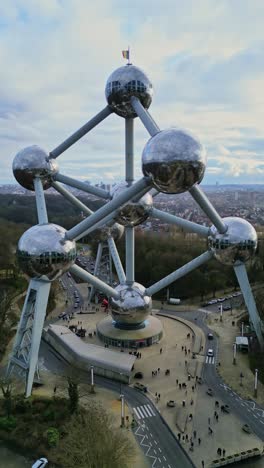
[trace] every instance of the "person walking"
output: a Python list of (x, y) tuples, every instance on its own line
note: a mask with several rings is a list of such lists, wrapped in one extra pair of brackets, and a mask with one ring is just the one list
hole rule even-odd
[(204, 468), (205, 464), (204, 465), (204, 460), (201, 461), (202, 465), (202, 468)]
[(197, 432), (195, 429), (193, 432), (193, 438), (196, 439), (197, 433)]
[(223, 454), (222, 452), (223, 456), (224, 457), (225, 457), (226, 451), (227, 450), (223, 449)]
[(198, 445), (201, 445), (201, 438), (199, 436), (198, 441)]

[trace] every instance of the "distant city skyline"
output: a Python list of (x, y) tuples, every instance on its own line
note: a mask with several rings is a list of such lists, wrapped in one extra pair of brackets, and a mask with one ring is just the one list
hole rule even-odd
[[(264, 111), (263, 84), (264, 68), (263, 53), (264, 49), (263, 30), (264, 3), (257, 0), (236, 2), (211, 0), (167, 0), (153, 7), (153, 2), (135, 0), (129, 5), (120, 0), (100, 0), (96, 3), (82, 0), (17, 0), (13, 2), (3, 2), (0, 6), (0, 55), (2, 64), (0, 80), (0, 184), (15, 183), (12, 172), (12, 160), (19, 150), (32, 144), (37, 144), (49, 152), (105, 106), (104, 87), (108, 77), (114, 69), (125, 64), (121, 51), (130, 44), (132, 62), (143, 69), (153, 82), (154, 94), (150, 112), (161, 128), (178, 126), (194, 133), (206, 147), (208, 158), (207, 170), (202, 184), (255, 184), (264, 182), (263, 148), (264, 144), (263, 123)], [(61, 172), (82, 180), (110, 183), (124, 179), (124, 119), (112, 115), (84, 138), (58, 158)], [(135, 128), (135, 177), (141, 177), (141, 153), (149, 136), (137, 118)]]

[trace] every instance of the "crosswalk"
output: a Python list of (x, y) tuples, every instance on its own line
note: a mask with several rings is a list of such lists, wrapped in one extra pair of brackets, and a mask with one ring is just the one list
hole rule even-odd
[(206, 364), (214, 364), (215, 360), (215, 358), (214, 357), (210, 357), (206, 356), (206, 362), (205, 360)]
[(133, 410), (135, 414), (138, 419), (142, 419), (150, 417), (156, 416), (156, 414), (151, 405), (147, 404), (148, 405), (143, 405), (136, 407), (133, 408)]

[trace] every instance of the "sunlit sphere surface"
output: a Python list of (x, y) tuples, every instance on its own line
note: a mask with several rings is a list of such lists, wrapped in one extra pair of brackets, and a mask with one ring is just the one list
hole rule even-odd
[[(148, 193), (143, 196), (137, 201), (130, 200), (130, 201), (120, 208), (117, 211), (114, 219), (119, 223), (124, 226), (136, 226), (146, 221), (150, 214), (153, 206), (153, 197)], [(119, 195), (128, 188), (127, 182), (121, 182), (113, 187), (111, 194), (113, 199)]]
[(42, 149), (38, 145), (33, 145), (18, 152), (14, 159), (13, 164), (13, 172), (14, 176), (19, 184), (23, 187), (29, 190), (34, 190), (34, 178), (38, 177), (42, 180), (43, 188), (48, 189), (51, 185), (52, 181), (52, 177), (58, 172), (59, 168), (56, 159), (48, 159), (48, 154)]
[(124, 231), (124, 227), (118, 223), (114, 223), (111, 227), (111, 225), (106, 225), (101, 228), (102, 229), (97, 229), (90, 234), (90, 236), (93, 240), (97, 240), (99, 242), (106, 242), (110, 235), (116, 241), (120, 240), (123, 235)]
[(115, 289), (120, 295), (120, 299), (110, 298), (111, 313), (114, 320), (119, 324), (135, 325), (135, 326), (141, 323), (146, 319), (150, 312), (152, 307), (152, 301), (151, 297), (146, 295), (144, 286), (138, 283), (134, 282), (131, 286), (124, 284), (118, 285)]
[(51, 281), (56, 279), (69, 269), (74, 264), (76, 257), (76, 246), (75, 241), (65, 239), (66, 229), (55, 224), (44, 224), (42, 225), (36, 225), (27, 230), (21, 237), (18, 244), (17, 253), (18, 262), (23, 272), (31, 278), (40, 278), (44, 280)]
[(142, 169), (145, 176), (152, 176), (153, 184), (160, 192), (171, 194), (181, 193), (187, 191), (196, 183), (200, 183), (203, 178), (206, 166), (206, 154), (204, 149), (198, 140), (184, 130), (173, 128), (159, 132), (146, 143), (142, 156)]
[(105, 91), (106, 98), (109, 105), (116, 114), (125, 118), (132, 118), (137, 116), (130, 102), (131, 97), (134, 96), (139, 99), (144, 108), (148, 109), (152, 101), (153, 91), (152, 84), (146, 74), (138, 67), (129, 64), (115, 70), (110, 76), (107, 81)]
[(247, 221), (243, 219), (234, 217), (227, 217), (222, 220), (228, 228), (227, 232), (224, 234), (219, 234), (214, 225), (210, 229), (211, 233), (208, 238), (208, 242), (209, 248), (213, 251), (215, 258), (225, 265), (231, 265), (238, 264), (242, 262), (247, 262), (255, 253), (257, 246), (257, 234), (253, 226)]

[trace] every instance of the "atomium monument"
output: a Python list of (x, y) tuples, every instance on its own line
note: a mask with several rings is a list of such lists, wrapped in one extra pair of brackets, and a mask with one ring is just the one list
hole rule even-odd
[[(104, 341), (116, 344), (124, 340), (128, 346), (141, 340), (146, 344), (151, 344), (162, 337), (162, 327), (160, 321), (151, 315), (151, 296), (214, 257), (223, 264), (233, 266), (261, 348), (264, 348), (259, 316), (248, 279), (245, 264), (254, 254), (257, 246), (257, 236), (255, 230), (247, 221), (235, 217), (221, 218), (199, 186), (206, 170), (206, 156), (204, 148), (196, 137), (187, 131), (180, 128), (160, 129), (148, 111), (153, 98), (153, 86), (146, 74), (136, 66), (128, 63), (114, 71), (107, 81), (105, 91), (107, 104), (105, 108), (57, 147), (48, 153), (37, 146), (31, 146), (20, 151), (13, 160), (13, 172), (18, 183), (27, 189), (35, 191), (38, 220), (38, 225), (31, 228), (23, 234), (18, 244), (17, 254), (20, 267), (29, 278), (29, 285), (8, 367), (8, 375), (15, 367), (26, 379), (26, 397), (31, 394), (34, 375), (37, 370), (38, 355), (51, 281), (68, 271), (102, 291), (109, 297), (111, 314), (97, 325), (98, 336)], [(125, 181), (115, 187), (111, 193), (60, 173), (57, 160), (60, 155), (114, 112), (125, 120)], [(134, 228), (152, 216), (208, 239), (208, 250), (148, 288), (136, 282), (134, 271)], [(114, 288), (76, 265), (76, 241), (91, 232), (101, 242), (107, 242), (119, 281), (118, 287)], [(153, 197), (160, 192), (167, 194), (176, 194), (188, 191), (213, 224), (206, 227), (159, 210), (153, 206)], [(44, 193), (51, 186), (86, 215), (85, 219), (68, 231), (61, 227), (48, 222)], [(138, 117), (150, 135), (142, 153), (142, 178), (134, 182), (134, 120)], [(77, 188), (100, 197), (107, 202), (94, 213), (61, 184)], [(116, 246), (115, 241), (125, 230), (126, 257), (124, 270)]]

